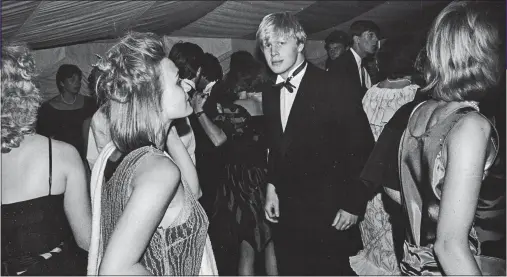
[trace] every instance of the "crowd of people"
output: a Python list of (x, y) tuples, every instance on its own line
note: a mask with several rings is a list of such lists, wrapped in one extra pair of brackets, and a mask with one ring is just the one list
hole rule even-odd
[[(381, 30), (372, 20), (353, 21), (348, 32), (334, 30), (324, 42), (329, 55), (324, 70), (307, 61), (304, 52), (307, 34), (293, 13), (281, 12), (264, 16), (255, 35), (261, 55), (259, 60), (247, 51), (237, 51), (231, 55), (229, 71), (224, 75), (219, 59), (192, 42), (178, 42), (168, 51), (161, 37), (153, 33), (128, 32), (97, 61), (88, 79), (92, 97), (80, 95), (82, 72), (76, 65), (64, 64), (57, 70), (56, 83), (60, 94), (44, 103), (36, 81), (36, 66), (29, 48), (20, 42), (2, 45), (2, 275), (444, 275), (505, 275), (505, 252), (497, 249), (505, 243), (505, 197), (494, 192), (505, 191), (505, 166), (503, 120), (500, 110), (491, 108), (500, 95), (505, 95), (501, 32), (484, 7), (475, 2), (459, 1), (448, 4), (433, 21), (423, 47), (408, 49), (389, 39), (380, 48)], [(492, 213), (503, 217), (503, 231), (492, 227)]]

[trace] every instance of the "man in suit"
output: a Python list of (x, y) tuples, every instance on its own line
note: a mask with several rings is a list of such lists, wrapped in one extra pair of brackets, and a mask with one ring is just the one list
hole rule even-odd
[(325, 64), (325, 68), (327, 71), (330, 67), (332, 62), (348, 50), (349, 48), (350, 41), (348, 37), (348, 34), (340, 30), (334, 30), (326, 37), (325, 42), (325, 49), (327, 53), (328, 57)]
[(269, 67), (277, 76), (277, 85), (263, 90), (263, 110), (266, 117), (268, 146), (269, 150), (265, 211), (267, 219), (275, 224), (273, 228), (275, 248), (280, 275), (353, 275), (348, 258), (361, 249), (362, 243), (357, 223), (366, 206), (366, 188), (358, 177), (373, 146), (373, 137), (359, 98), (358, 88), (345, 78), (335, 76), (306, 62), (303, 52), (306, 40), (306, 33), (295, 17), (289, 13), (274, 13), (264, 17), (257, 31), (257, 40)]
[(372, 85), (372, 81), (368, 72), (366, 69), (366, 60), (363, 60), (369, 56), (374, 55), (378, 47), (380, 29), (374, 22), (367, 20), (360, 20), (352, 23), (349, 30), (349, 35), (352, 40), (352, 44), (351, 48), (332, 63), (328, 71), (334, 74), (349, 78), (360, 88), (360, 97), (362, 98), (366, 92)]
[[(179, 77), (181, 80), (181, 85), (185, 92), (186, 92), (191, 99), (196, 91), (196, 84), (200, 82), (204, 52), (201, 47), (196, 44), (188, 42), (177, 42), (171, 49), (167, 58), (171, 59), (179, 70)], [(195, 153), (196, 147), (196, 141), (189, 117), (175, 120), (174, 124), (179, 135), (187, 149), (187, 150), (192, 160), (196, 165), (196, 157)]]

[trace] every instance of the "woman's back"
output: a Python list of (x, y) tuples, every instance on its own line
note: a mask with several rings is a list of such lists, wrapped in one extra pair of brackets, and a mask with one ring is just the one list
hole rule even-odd
[[(477, 114), (477, 109), (473, 103), (461, 102), (438, 102), (434, 100), (429, 100), (416, 108), (411, 117), (400, 144), (399, 158), (400, 168), (400, 179), (402, 186), (402, 194), (405, 211), (409, 219), (410, 229), (405, 247), (405, 257), (402, 263), (403, 272), (418, 271), (439, 271), (435, 263), (436, 258), (432, 254), (433, 248), (437, 238), (437, 228), (441, 204), (442, 194), (445, 189), (447, 169), (450, 165), (448, 163), (448, 153), (449, 145), (452, 144), (464, 121)], [(486, 161), (483, 170), (483, 177), (492, 164), (498, 151), (498, 135), (493, 130), (488, 146)], [(474, 254), (480, 255), (481, 249), (474, 227), (471, 228), (469, 236), (470, 246)], [(489, 124), (486, 118), (479, 114), (480, 121)], [(416, 262), (408, 256), (415, 255), (421, 258)]]
[[(49, 176), (50, 174), (48, 138), (40, 135), (33, 135), (31, 136), (26, 136), (19, 148), (12, 149), (11, 152), (2, 154), (2, 204), (6, 204), (28, 200), (48, 195), (49, 191)], [(62, 157), (69, 152), (71, 152), (69, 145), (56, 140), (52, 140), (52, 176), (51, 195), (63, 194), (65, 191), (65, 185), (66, 179), (69, 169), (68, 165)]]
[[(73, 181), (76, 176), (68, 178), (70, 171), (79, 176), (80, 172), (73, 169), (80, 160), (76, 150), (67, 144), (37, 135), (26, 136), (20, 146), (2, 155), (2, 260), (9, 268), (9, 274), (13, 270), (30, 274), (54, 275), (65, 274), (84, 274), (86, 269), (86, 256), (77, 246), (74, 238), (75, 234), (82, 248), (87, 248), (89, 237), (90, 218), (82, 215), (89, 205), (83, 205), (79, 202), (74, 202), (75, 208), (65, 209), (65, 202), (73, 201), (75, 193), (86, 193), (84, 174), (81, 183), (71, 185), (70, 193), (66, 193), (67, 181)], [(46, 258), (47, 262), (42, 263), (36, 259), (39, 255), (50, 252), (60, 251), (65, 254), (57, 257), (53, 254)], [(86, 194), (77, 197), (88, 201)], [(75, 186), (82, 186), (82, 190), (75, 190)], [(74, 163), (70, 157), (74, 157)], [(72, 217), (68, 221), (67, 216)]]

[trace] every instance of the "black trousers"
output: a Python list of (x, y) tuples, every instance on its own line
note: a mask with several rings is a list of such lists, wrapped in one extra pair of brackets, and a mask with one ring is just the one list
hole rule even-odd
[(332, 220), (331, 218), (329, 224), (318, 224), (318, 221), (313, 221), (304, 222), (300, 220), (285, 220), (281, 217), (279, 223), (273, 224), (273, 238), (278, 265), (279, 275), (323, 275), (344, 276), (357, 275), (350, 267), (349, 257), (356, 254), (362, 247), (362, 243), (358, 226), (356, 225), (345, 231), (339, 231), (331, 226)]

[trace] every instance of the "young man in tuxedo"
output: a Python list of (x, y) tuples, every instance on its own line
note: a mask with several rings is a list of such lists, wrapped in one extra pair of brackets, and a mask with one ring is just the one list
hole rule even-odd
[(332, 73), (336, 76), (339, 75), (352, 80), (360, 89), (360, 97), (362, 98), (368, 89), (373, 85), (370, 75), (367, 70), (367, 64), (368, 58), (374, 58), (373, 56), (377, 50), (380, 32), (380, 28), (372, 21), (366, 20), (360, 20), (352, 23), (349, 29), (349, 35), (352, 40), (352, 45), (349, 50), (344, 53), (331, 64), (328, 71)]
[(276, 85), (263, 91), (263, 109), (266, 119), (269, 150), (265, 211), (267, 219), (274, 223), (274, 241), (279, 270), (282, 275), (354, 275), (348, 259), (363, 247), (357, 223), (364, 212), (367, 200), (367, 190), (358, 177), (373, 146), (373, 137), (359, 98), (358, 86), (353, 85), (348, 79), (330, 74), (306, 61), (303, 52), (306, 40), (306, 33), (295, 17), (289, 13), (274, 13), (264, 17), (257, 31), (257, 41), (269, 67), (277, 76)]

